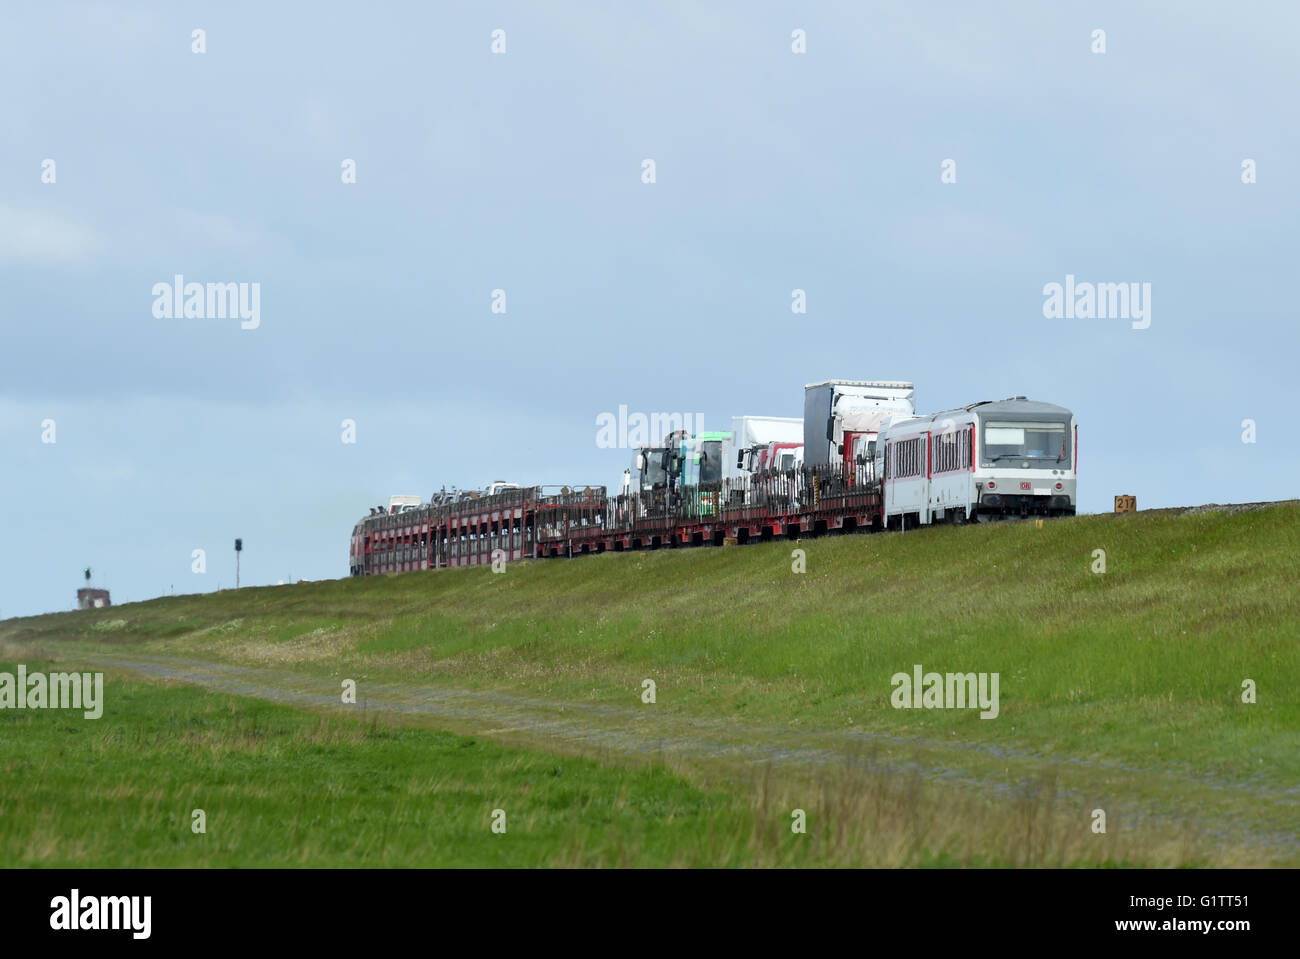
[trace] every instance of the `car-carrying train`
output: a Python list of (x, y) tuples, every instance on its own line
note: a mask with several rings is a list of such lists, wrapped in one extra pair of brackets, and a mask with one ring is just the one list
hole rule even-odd
[(350, 573), (355, 576), (477, 565), (628, 550), (725, 544), (853, 530), (905, 530), (936, 523), (985, 522), (1002, 518), (1074, 516), (1077, 502), (1078, 425), (1070, 409), (1018, 396), (928, 415), (915, 414), (911, 382), (830, 380), (806, 386), (802, 445), (796, 440), (798, 419), (775, 417), (736, 417), (731, 431), (673, 432), (654, 445), (640, 448), (619, 492), (609, 497), (604, 486), (526, 487), (497, 480), (482, 491), (440, 491), (427, 502), (395, 495), (387, 507), (375, 507), (354, 526), (350, 546)]

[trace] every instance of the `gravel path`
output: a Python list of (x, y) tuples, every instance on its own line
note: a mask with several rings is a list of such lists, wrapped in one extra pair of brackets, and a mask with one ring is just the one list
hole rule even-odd
[[(430, 717), (434, 725), (472, 735), (521, 737), (529, 746), (574, 748), (586, 754), (615, 753), (813, 769), (839, 768), (853, 762), (879, 772), (920, 775), (929, 780), (976, 788), (1010, 799), (1028, 784), (1052, 774), (1060, 797), (1089, 803), (1098, 799), (1094, 792), (1082, 797), (1071, 789), (1081, 773), (1158, 777), (1181, 790), (1253, 797), (1278, 808), (1282, 821), (1300, 821), (1300, 786), (1285, 788), (1268, 781), (1212, 782), (1200, 772), (1159, 771), (1076, 757), (1046, 757), (1022, 750), (985, 744), (944, 742), (858, 730), (802, 730), (719, 719), (679, 717), (653, 705), (623, 707), (600, 704), (567, 703), (488, 690), (466, 690), (427, 685), (397, 685), (359, 681), (356, 707), (342, 705), (338, 681), (267, 668), (243, 667), (197, 660), (111, 655), (83, 657), (96, 666), (125, 670), (147, 678), (181, 681), (211, 690), (318, 710), (392, 713)], [(1262, 830), (1217, 819), (1195, 824), (1204, 833), (1281, 853), (1300, 851), (1300, 836), (1294, 831)], [(969, 769), (969, 759), (996, 759), (1006, 766), (1006, 779), (998, 780), (977, 775)], [(1181, 812), (1130, 809), (1132, 815), (1188, 824), (1193, 820)]]

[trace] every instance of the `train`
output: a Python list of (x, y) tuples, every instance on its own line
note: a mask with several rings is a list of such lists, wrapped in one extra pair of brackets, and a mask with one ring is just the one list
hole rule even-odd
[(1076, 512), (1078, 428), (1074, 415), (1064, 407), (1016, 396), (894, 423), (883, 430), (876, 445), (876, 475), (882, 477), (884, 523), (889, 528), (924, 525), (934, 522), (989, 521), (1017, 515), (1067, 516)]
[(943, 523), (977, 523), (1015, 518), (1073, 516), (1077, 508), (1078, 422), (1068, 408), (1018, 395), (921, 416), (912, 407), (913, 385), (906, 381), (830, 380), (806, 385), (802, 443), (795, 442), (793, 417), (736, 417), (731, 431), (672, 432), (653, 445), (638, 448), (618, 490), (611, 495), (605, 486), (525, 486), (499, 480), (478, 491), (442, 490), (429, 498), (397, 496), (371, 510), (353, 527), (349, 551), (350, 575), (359, 576), (485, 565), (501, 570), (509, 562), (648, 549), (729, 545), (840, 532), (906, 530)]

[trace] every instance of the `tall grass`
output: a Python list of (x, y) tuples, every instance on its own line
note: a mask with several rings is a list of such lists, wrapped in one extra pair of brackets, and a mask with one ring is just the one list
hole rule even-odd
[[(195, 691), (111, 680), (106, 693), (115, 707), (93, 723), (49, 711), (0, 711), (0, 865), (175, 866), (367, 865), (674, 866), (860, 866), (1188, 864), (1215, 860), (1184, 838), (1114, 829), (1110, 836), (1092, 835), (1077, 811), (1059, 808), (1053, 786), (1018, 793), (1004, 809), (971, 793), (936, 792), (915, 775), (900, 779), (867, 757), (798, 781), (762, 768), (741, 789), (703, 789), (659, 764), (597, 761), (500, 746), (473, 738), (354, 719), (322, 717), (267, 703)], [(506, 833), (490, 830), (494, 809), (506, 810)], [(206, 832), (191, 829), (195, 808), (206, 813)], [(796, 809), (806, 814), (806, 833), (791, 831)]]

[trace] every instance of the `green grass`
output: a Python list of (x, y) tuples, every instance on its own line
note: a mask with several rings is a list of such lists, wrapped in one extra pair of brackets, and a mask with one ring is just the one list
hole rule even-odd
[[(736, 801), (704, 792), (659, 767), (626, 770), (497, 745), (444, 733), (315, 716), (265, 702), (118, 681), (105, 690), (112, 707), (99, 722), (53, 711), (0, 711), (0, 738), (5, 745), (0, 782), (0, 863), (10, 864), (179, 866), (318, 865), (524, 865), (596, 861), (617, 863), (630, 856), (651, 863), (693, 858), (691, 838), (723, 818), (736, 817)], [(193, 809), (206, 812), (206, 833), (196, 835), (191, 828)], [(495, 808), (506, 811), (504, 835), (489, 829)]]
[[(296, 676), (496, 690), (554, 701), (636, 708), (643, 678), (656, 680), (661, 715), (816, 732), (853, 729), (918, 741), (918, 749), (950, 748), (937, 760), (986, 781), (996, 773), (1021, 782), (1060, 757), (1074, 795), (1108, 791), (1170, 812), (1192, 794), (1202, 818), (1237, 817), (1295, 837), (1294, 816), (1283, 797), (1300, 779), (1300, 505), (1234, 514), (1096, 516), (1046, 522), (806, 539), (807, 573), (791, 572), (791, 543), (615, 555), (520, 564), (497, 576), (485, 569), (441, 571), (170, 598), (95, 611), (0, 622), (0, 645), (66, 658), (119, 651), (291, 670)], [(889, 705), (890, 677), (919, 663), (936, 671), (999, 672), (1000, 718), (985, 721), (969, 710), (895, 710)], [(1257, 684), (1257, 703), (1240, 701), (1245, 679)], [(1106, 550), (1106, 573), (1092, 573), (1095, 549)], [(1008, 860), (994, 841), (985, 851), (990, 861)]]
[[(518, 689), (568, 698), (628, 703), (645, 677), (657, 678), (663, 706), (706, 714), (733, 713), (826, 726), (856, 724), (897, 733), (919, 730), (983, 741), (1040, 744), (1132, 762), (1151, 761), (1161, 736), (1160, 759), (1213, 768), (1300, 778), (1300, 588), (1300, 508), (1287, 506), (1239, 515), (1096, 517), (1049, 523), (803, 540), (809, 572), (791, 573), (790, 544), (617, 555), (524, 564), (499, 575), (475, 569), (242, 590), (0, 623), (0, 639), (30, 644), (79, 639), (252, 663), (287, 662), (332, 673), (363, 668), (373, 675)], [(969, 711), (896, 711), (889, 706), (889, 676), (918, 663), (935, 670), (1001, 673), (1001, 718), (983, 722)], [(1248, 678), (1258, 683), (1258, 703), (1241, 704), (1241, 683)], [(1107, 573), (1089, 572), (1094, 548), (1107, 550)]]
[[(809, 829), (799, 836), (789, 830), (792, 797), (779, 797), (762, 785), (749, 796), (700, 788), (658, 764), (632, 767), (503, 746), (449, 733), (311, 714), (253, 699), (111, 679), (104, 689), (110, 707), (100, 720), (86, 721), (78, 711), (0, 711), (0, 865), (75, 866), (607, 866), (704, 866), (837, 864), (966, 865), (1016, 864), (1029, 853), (1074, 857), (1080, 839), (1039, 802), (1024, 804), (1009, 828), (1040, 832), (1039, 848), (1027, 849), (1007, 835), (1001, 856), (979, 851), (923, 802), (915, 781), (896, 794), (862, 771), (824, 780), (821, 793), (807, 789)], [(1120, 843), (1082, 852), (1103, 866)], [(887, 823), (900, 840), (890, 846), (878, 842), (879, 828)], [(505, 832), (491, 830), (496, 809), (505, 812)], [(193, 831), (195, 809), (205, 813), (205, 831)], [(58, 669), (55, 663), (27, 662), (29, 671)]]

